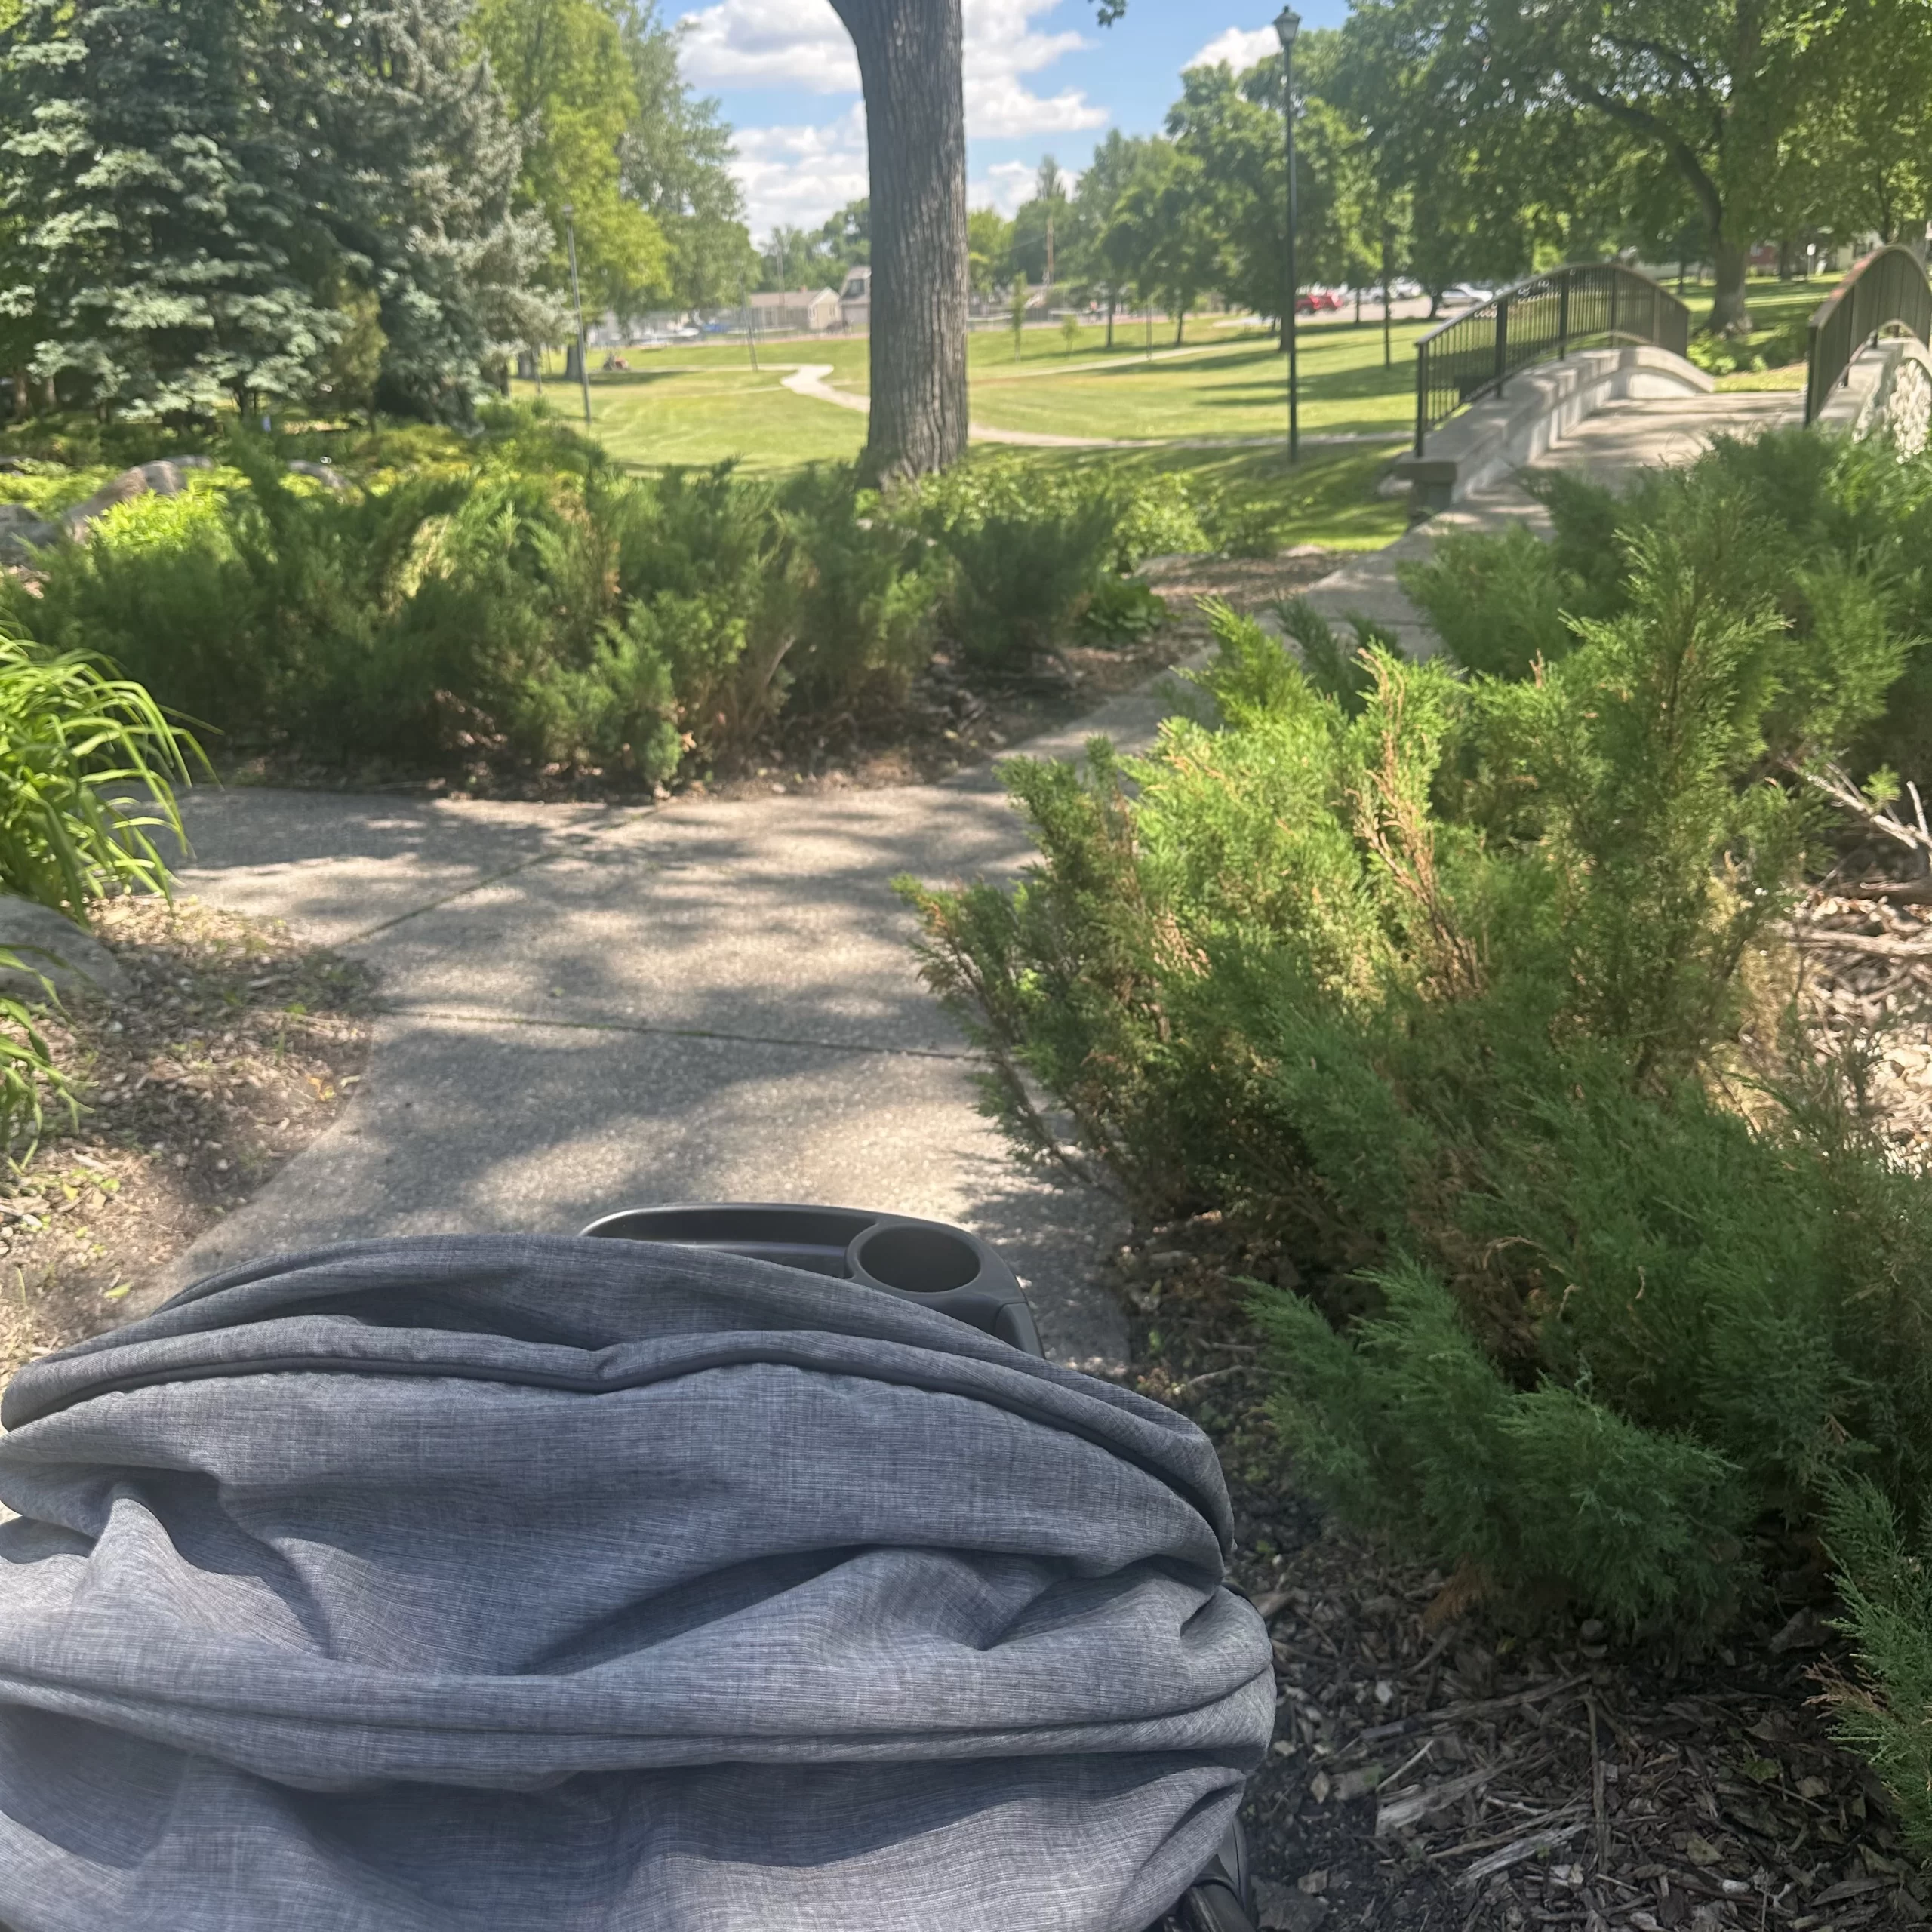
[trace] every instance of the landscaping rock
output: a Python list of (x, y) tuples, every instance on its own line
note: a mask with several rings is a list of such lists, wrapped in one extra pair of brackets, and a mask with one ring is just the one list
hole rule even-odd
[(130, 989), (124, 973), (111, 954), (91, 934), (54, 910), (15, 895), (0, 894), (0, 950), (13, 954), (25, 971), (0, 968), (0, 994), (32, 1000), (45, 998), (42, 977), (63, 996), (75, 990), (96, 992), (115, 1000), (125, 998)]
[(0, 503), (0, 563), (17, 565), (30, 562), (32, 550), (54, 543), (61, 534), (60, 525), (40, 518), (29, 506), (14, 503)]
[(297, 458), (289, 462), (286, 466), (291, 473), (299, 474), (322, 481), (333, 489), (340, 490), (348, 487), (346, 479), (329, 464)]
[(147, 493), (171, 496), (179, 493), (186, 486), (188, 471), (214, 467), (207, 457), (190, 456), (152, 461), (123, 471), (87, 499), (63, 512), (61, 522), (70, 536), (85, 542), (87, 528), (110, 508)]

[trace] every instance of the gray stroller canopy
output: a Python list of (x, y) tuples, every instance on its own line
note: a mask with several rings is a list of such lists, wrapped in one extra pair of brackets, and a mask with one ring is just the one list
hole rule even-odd
[(730, 1256), (613, 1240), (490, 1237), (362, 1242), (279, 1258), (200, 1284), (147, 1319), (29, 1365), (0, 1406), (0, 1921), (15, 1932), (1143, 1932), (1214, 1854), (1273, 1725), (1269, 1645), (1259, 1617), (1221, 1586), (1230, 1511), (1211, 1444), (1180, 1416), (880, 1291)]

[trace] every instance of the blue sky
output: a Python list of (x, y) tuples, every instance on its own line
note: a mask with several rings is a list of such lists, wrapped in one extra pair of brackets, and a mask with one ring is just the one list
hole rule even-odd
[[(1275, 44), (1269, 26), (1279, 0), (1131, 0), (1125, 17), (1109, 29), (1096, 27), (1090, 0), (964, 0), (971, 200), (1012, 211), (1045, 152), (1075, 173), (1109, 127), (1140, 134), (1156, 131), (1177, 90), (1180, 70), (1205, 51), (1232, 55), (1238, 66)], [(755, 237), (783, 222), (810, 226), (866, 189), (865, 131), (857, 76), (848, 40), (826, 0), (719, 0), (680, 10), (673, 0), (666, 13), (684, 23), (685, 77), (702, 91), (718, 95), (737, 135), (739, 173)], [(1307, 26), (1337, 25), (1346, 15), (1348, 0), (1301, 0), (1298, 8)]]

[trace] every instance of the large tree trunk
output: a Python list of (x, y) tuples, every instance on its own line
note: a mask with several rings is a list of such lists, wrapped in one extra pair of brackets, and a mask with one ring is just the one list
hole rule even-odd
[(871, 424), (861, 468), (869, 479), (884, 483), (944, 469), (964, 454), (968, 431), (966, 348), (968, 281), (961, 0), (832, 0), (857, 50), (867, 115), (871, 208)]
[(1715, 291), (1707, 328), (1712, 334), (1739, 334), (1748, 333), (1752, 327), (1745, 292), (1749, 251), (1745, 245), (1712, 237)]

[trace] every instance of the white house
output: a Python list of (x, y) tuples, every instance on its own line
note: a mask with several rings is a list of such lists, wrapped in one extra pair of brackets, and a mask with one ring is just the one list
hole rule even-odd
[(749, 298), (756, 330), (761, 334), (817, 332), (836, 326), (841, 320), (841, 298), (829, 288), (755, 293)]

